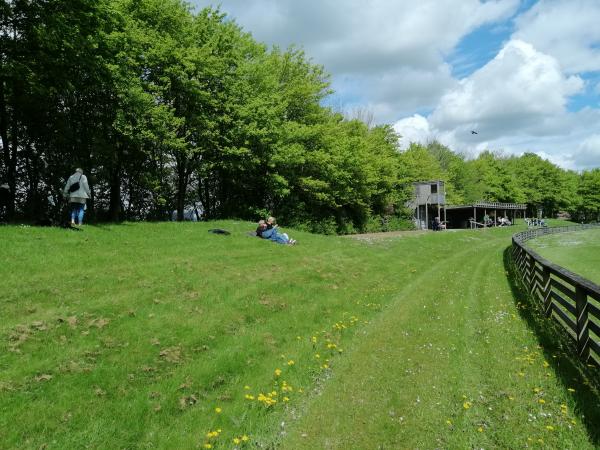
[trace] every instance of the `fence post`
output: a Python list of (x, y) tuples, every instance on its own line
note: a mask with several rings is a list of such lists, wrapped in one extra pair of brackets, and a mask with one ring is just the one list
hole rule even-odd
[(543, 290), (544, 294), (543, 307), (546, 316), (550, 317), (552, 313), (552, 304), (551, 291), (550, 270), (545, 266), (543, 266)]
[(576, 326), (577, 346), (578, 354), (582, 357), (584, 361), (587, 361), (589, 354), (589, 348), (588, 344), (589, 336), (588, 322), (587, 301), (587, 293), (579, 284), (576, 288)]

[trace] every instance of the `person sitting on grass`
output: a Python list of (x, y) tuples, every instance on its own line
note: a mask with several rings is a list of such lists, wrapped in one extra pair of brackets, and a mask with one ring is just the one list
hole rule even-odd
[(256, 231), (256, 236), (262, 238), (262, 232), (267, 228), (266, 221), (261, 219), (260, 221), (259, 219), (258, 225)]
[(259, 237), (273, 241), (282, 244), (287, 244), (292, 245), (296, 244), (296, 240), (292, 239), (285, 233), (280, 233), (278, 228), (273, 217), (269, 217), (267, 221), (261, 220), (259, 221), (258, 226), (256, 233)]

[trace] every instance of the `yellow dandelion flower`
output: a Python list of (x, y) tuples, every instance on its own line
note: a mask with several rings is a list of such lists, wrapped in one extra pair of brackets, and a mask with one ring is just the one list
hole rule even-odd
[(466, 409), (467, 409), (471, 408), (472, 404), (470, 402), (466, 401), (463, 404), (463, 408)]
[(484, 431), (482, 427), (479, 427), (478, 429), (478, 433), (479, 431), (480, 433)]
[(322, 367), (324, 369), (328, 369), (329, 368), (328, 364), (323, 364)]
[(216, 413), (219, 414), (223, 411), (222, 410), (220, 407), (216, 407), (215, 410)]
[(285, 402), (289, 402), (289, 398), (287, 397), (283, 397), (283, 401)]
[(315, 358), (318, 359), (320, 358), (320, 354), (315, 354)]
[(249, 437), (247, 435), (243, 435), (241, 438), (242, 441), (245, 442), (249, 441)]
[(250, 390), (251, 389), (250, 386), (246, 385), (244, 387), (245, 390)]
[(213, 446), (209, 443), (205, 443), (203, 447), (206, 449), (211, 449), (212, 447)]
[(518, 372), (518, 375), (522, 377), (526, 376), (525, 375), (525, 373), (523, 372)]
[(317, 338), (316, 336), (312, 336), (311, 340), (313, 344), (316, 344), (317, 342)]
[(254, 400), (255, 397), (253, 395), (247, 394), (246, 393), (245, 398), (248, 400)]
[(287, 363), (288, 366), (293, 366), (295, 363), (295, 361), (293, 360), (289, 360)]
[(449, 420), (446, 420), (446, 424), (450, 426), (452, 425), (452, 424), (451, 420), (447, 419)]
[(546, 428), (548, 431), (553, 431), (554, 429), (555, 428), (551, 425), (547, 425)]
[(541, 404), (545, 404), (546, 403), (544, 399), (540, 399), (537, 401)]
[(539, 393), (541, 389), (537, 387), (532, 390), (536, 393)]
[(240, 443), (242, 442), (241, 439), (236, 437), (236, 438), (233, 439), (233, 443), (236, 445), (242, 444)]
[(281, 369), (277, 368), (274, 372), (275, 376), (280, 376), (282, 372)]

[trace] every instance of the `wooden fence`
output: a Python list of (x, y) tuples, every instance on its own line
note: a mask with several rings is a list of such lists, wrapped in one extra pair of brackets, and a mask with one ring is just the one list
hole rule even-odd
[(600, 223), (574, 226), (533, 229), (515, 234), (512, 239), (513, 258), (520, 277), (531, 295), (535, 300), (540, 301), (547, 316), (551, 316), (561, 324), (575, 341), (579, 355), (586, 362), (593, 362), (600, 366), (600, 286), (545, 259), (525, 245), (526, 241), (543, 235), (568, 232), (600, 227)]

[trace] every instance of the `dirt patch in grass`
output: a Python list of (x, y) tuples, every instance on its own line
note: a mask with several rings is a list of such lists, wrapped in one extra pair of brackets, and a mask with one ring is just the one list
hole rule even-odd
[(373, 240), (394, 238), (405, 237), (411, 237), (420, 236), (428, 232), (424, 230), (410, 230), (408, 231), (399, 231), (385, 232), (369, 233), (349, 235), (343, 236), (345, 237), (354, 239), (359, 240), (369, 241)]

